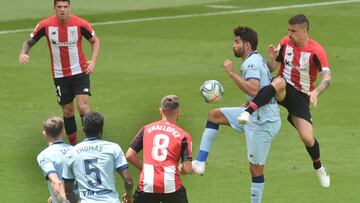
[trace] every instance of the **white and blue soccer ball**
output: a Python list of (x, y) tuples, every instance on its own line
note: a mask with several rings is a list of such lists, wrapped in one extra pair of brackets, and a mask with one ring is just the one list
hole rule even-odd
[(215, 103), (221, 100), (224, 94), (224, 89), (220, 82), (219, 82), (216, 80), (207, 80), (201, 85), (200, 90), (200, 94), (203, 99), (208, 103)]

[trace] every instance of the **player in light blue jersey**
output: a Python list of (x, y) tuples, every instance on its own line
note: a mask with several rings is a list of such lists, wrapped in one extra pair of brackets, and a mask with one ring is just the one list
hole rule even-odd
[(44, 121), (43, 132), (44, 139), (48, 142), (48, 147), (42, 151), (40, 153), (37, 157), (37, 161), (45, 176), (48, 181), (48, 187), (51, 195), (51, 199), (53, 203), (66, 203), (66, 198), (62, 180), (62, 174), (65, 157), (66, 152), (71, 149), (72, 146), (63, 142), (64, 132), (64, 125), (63, 120), (59, 117), (54, 116), (48, 118)]
[(80, 199), (82, 203), (103, 202), (110, 203), (120, 203), (119, 196), (116, 190), (115, 183), (115, 172), (118, 172), (124, 180), (124, 185), (126, 193), (123, 196), (124, 202), (131, 202), (133, 198), (132, 196), (133, 184), (128, 168), (128, 164), (122, 150), (118, 144), (112, 142), (101, 140), (102, 136), (104, 120), (103, 116), (97, 112), (90, 112), (85, 114), (83, 119), (84, 131), (86, 135), (86, 139), (71, 149), (66, 155), (64, 169), (62, 174), (65, 184), (65, 190), (71, 202), (74, 203), (78, 201), (72, 192), (73, 181), (76, 180), (78, 184)]
[[(218, 133), (219, 125), (226, 125), (230, 126), (235, 130), (239, 132), (244, 132), (246, 137), (248, 159), (250, 164), (250, 172), (252, 177), (251, 194), (251, 203), (259, 203), (261, 202), (265, 179), (263, 170), (270, 148), (271, 143), (280, 129), (281, 123), (278, 106), (274, 99), (253, 114), (248, 125), (243, 125), (239, 124), (237, 119), (245, 109), (245, 104), (241, 107), (235, 107), (217, 108), (210, 111), (204, 132), (201, 140), (200, 149), (197, 159), (193, 163), (193, 171), (198, 174), (203, 174), (205, 170), (205, 162), (211, 147)], [(256, 51), (258, 42), (257, 33), (252, 29), (248, 27), (238, 27), (234, 29), (235, 41), (233, 47), (234, 55), (245, 60), (241, 66), (242, 77), (236, 73), (230, 60), (226, 60), (223, 65), (226, 71), (238, 87), (247, 95), (248, 101), (252, 101), (253, 98), (262, 87), (270, 84), (272, 77), (265, 61), (260, 54)]]

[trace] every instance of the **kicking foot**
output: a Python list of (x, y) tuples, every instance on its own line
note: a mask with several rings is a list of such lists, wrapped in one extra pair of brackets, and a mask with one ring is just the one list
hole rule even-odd
[(238, 123), (241, 124), (247, 124), (249, 122), (250, 114), (249, 112), (245, 111), (243, 111), (237, 119)]

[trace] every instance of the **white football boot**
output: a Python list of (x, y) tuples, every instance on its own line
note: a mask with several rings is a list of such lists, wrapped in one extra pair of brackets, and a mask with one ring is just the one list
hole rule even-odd
[(199, 175), (203, 175), (205, 171), (205, 162), (201, 162), (201, 161), (194, 160), (193, 162), (192, 160), (192, 168), (195, 174)]
[(323, 166), (320, 168), (315, 170), (316, 173), (320, 182), (321, 186), (324, 188), (329, 188), (330, 186), (330, 177), (325, 168)]
[(237, 117), (237, 120), (239, 124), (247, 124), (249, 122), (250, 114), (249, 112), (245, 111), (244, 111), (239, 115), (241, 116)]

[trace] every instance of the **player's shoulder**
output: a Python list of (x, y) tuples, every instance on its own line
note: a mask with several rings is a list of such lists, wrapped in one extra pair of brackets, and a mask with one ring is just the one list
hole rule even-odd
[(290, 39), (288, 35), (285, 36), (281, 39), (279, 44), (282, 46), (283, 45), (285, 45), (289, 43), (290, 41)]
[(44, 19), (42, 19), (39, 23), (39, 25), (45, 26), (49, 26), (57, 23), (57, 21), (56, 16), (51, 16), (49, 17), (48, 17)]
[(89, 24), (89, 22), (85, 19), (75, 15), (71, 15), (70, 18), (73, 23), (82, 24), (80, 25), (85, 24)]
[(309, 46), (313, 51), (314, 52), (325, 52), (325, 51), (321, 44), (315, 40), (314, 39), (310, 39), (309, 42)]

